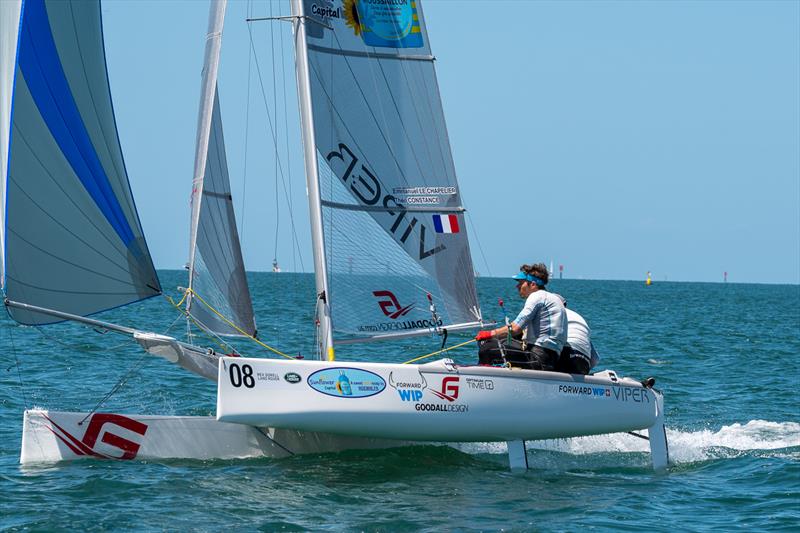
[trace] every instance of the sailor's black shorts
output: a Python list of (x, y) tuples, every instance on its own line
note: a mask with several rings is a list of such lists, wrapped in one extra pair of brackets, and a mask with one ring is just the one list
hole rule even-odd
[(513, 339), (511, 341), (495, 339), (488, 339), (479, 343), (479, 364), (490, 365), (502, 365), (508, 362), (511, 366), (528, 369), (554, 371), (556, 367), (559, 356), (557, 352), (537, 346), (531, 346), (524, 348), (521, 341)]

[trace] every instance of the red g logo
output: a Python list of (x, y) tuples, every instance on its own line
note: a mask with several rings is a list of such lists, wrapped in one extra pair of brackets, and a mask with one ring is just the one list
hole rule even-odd
[[(95, 414), (91, 419), (86, 431), (82, 440), (84, 444), (93, 449), (105, 425), (115, 425), (131, 431), (140, 435), (143, 437), (147, 429), (147, 425), (132, 419), (120, 415), (112, 414)], [(101, 441), (122, 451), (122, 455), (115, 458), (122, 459), (134, 459), (140, 447), (140, 443), (132, 441), (105, 430), (102, 434)]]
[(392, 319), (396, 319), (407, 314), (414, 306), (413, 303), (407, 306), (402, 307), (393, 293), (389, 291), (374, 291), (373, 295), (380, 299), (378, 303), (384, 315)]
[[(98, 413), (93, 415), (90, 420), (83, 438), (79, 440), (48, 417), (45, 418), (53, 425), (49, 429), (75, 454), (81, 456), (92, 456), (102, 458), (128, 460), (135, 458), (142, 444), (110, 432), (109, 426), (116, 426), (142, 436), (146, 433), (148, 426), (142, 422), (117, 414)], [(102, 453), (94, 450), (98, 440), (103, 443), (121, 451), (121, 455)]]
[(459, 376), (449, 376), (442, 379), (441, 391), (433, 390), (431, 391), (437, 396), (442, 399), (452, 402), (458, 398), (459, 390)]

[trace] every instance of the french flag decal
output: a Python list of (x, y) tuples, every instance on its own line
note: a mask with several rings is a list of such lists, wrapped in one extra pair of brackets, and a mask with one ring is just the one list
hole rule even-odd
[(454, 213), (449, 215), (433, 215), (433, 220), (436, 233), (459, 233), (460, 230), (457, 217)]

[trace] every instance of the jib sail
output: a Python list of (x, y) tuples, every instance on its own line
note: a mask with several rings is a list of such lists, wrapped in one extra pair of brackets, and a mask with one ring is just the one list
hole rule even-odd
[(187, 298), (187, 310), (202, 327), (219, 335), (255, 335), (256, 329), (249, 287), (247, 283), (234, 212), (230, 186), (217, 84), (217, 76), (226, 1), (211, 2), (202, 79), (192, 196), (192, 210), (189, 272), (191, 289)]

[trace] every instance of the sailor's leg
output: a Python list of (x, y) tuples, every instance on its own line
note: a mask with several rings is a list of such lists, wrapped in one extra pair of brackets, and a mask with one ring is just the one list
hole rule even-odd
[(656, 404), (657, 414), (655, 423), (648, 430), (652, 464), (654, 469), (658, 470), (665, 469), (668, 465), (669, 460), (667, 439), (666, 437), (663, 395), (653, 389), (656, 400)]
[(516, 440), (512, 441), (507, 441), (509, 460), (511, 470), (527, 470), (528, 466), (525, 442), (524, 440)]

